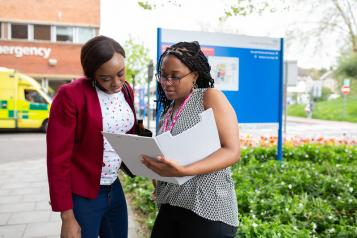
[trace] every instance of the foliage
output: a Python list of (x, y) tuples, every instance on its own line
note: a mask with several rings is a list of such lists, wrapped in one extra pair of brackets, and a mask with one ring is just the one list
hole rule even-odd
[(145, 1), (138, 1), (138, 5), (145, 10), (152, 10), (153, 8), (153, 6), (149, 3), (147, 1), (143, 2)]
[[(125, 64), (126, 66), (126, 77), (127, 81), (131, 82), (134, 80), (137, 82), (146, 80), (144, 72), (146, 72), (147, 66), (149, 64), (150, 60), (149, 50), (142, 45), (135, 42), (131, 38), (124, 43), (124, 47), (126, 54)], [(141, 78), (135, 78), (139, 75), (141, 75)]]
[[(275, 162), (276, 147), (268, 147), (246, 148), (241, 151), (241, 161), (232, 167), (232, 175), (236, 185), (236, 191), (239, 208), (239, 218), (240, 222), (238, 230), (237, 237), (357, 237), (357, 147), (340, 145), (303, 144), (299, 146), (285, 146), (283, 149), (284, 163)], [(151, 229), (157, 210), (151, 198), (152, 186), (150, 180), (142, 178), (131, 179), (126, 177), (124, 181), (124, 189), (133, 196), (133, 205), (147, 218), (147, 226)]]
[(137, 1), (139, 7), (143, 8), (144, 10), (148, 10), (150, 11), (156, 9), (160, 7), (164, 7), (170, 5), (177, 7), (181, 7), (181, 5), (180, 1), (172, 0), (148, 0), (144, 1)]
[[(302, 0), (278, 1), (266, 0), (261, 1), (247, 0), (236, 0), (226, 9), (224, 19), (233, 16), (244, 16), (252, 14), (257, 14), (272, 12), (277, 12), (281, 13), (283, 11), (294, 14), (300, 11), (299, 15), (305, 16), (296, 21), (293, 27), (288, 30), (287, 35), (287, 43), (289, 44), (293, 40), (298, 40), (305, 45), (312, 44), (314, 45), (316, 51), (324, 47), (329, 47), (325, 43), (327, 38), (335, 37), (342, 44), (338, 45), (343, 49), (347, 49), (351, 52), (357, 52), (357, 30), (356, 11), (352, 9), (357, 9), (357, 0), (318, 0), (314, 1)], [(305, 24), (303, 30), (300, 30), (299, 24)], [(310, 27), (305, 27), (307, 22)]]
[(141, 216), (145, 216), (145, 224), (150, 231), (153, 226), (157, 213), (156, 205), (152, 199), (152, 193), (154, 189), (153, 185), (150, 179), (139, 177), (131, 178), (127, 176), (124, 176), (120, 178), (123, 182), (123, 187), (125, 192), (130, 194), (132, 202), (131, 206), (132, 205), (137, 213)]
[(357, 52), (351, 54), (346, 57), (344, 57), (341, 59), (335, 72), (337, 76), (343, 79), (344, 78), (350, 78), (356, 80), (357, 80)]
[(244, 0), (237, 0), (231, 5), (230, 5), (228, 9), (225, 9), (225, 17), (238, 16), (245, 16), (253, 14), (259, 14), (259, 15), (266, 12), (275, 12), (279, 11), (280, 13), (282, 10), (286, 10), (290, 7), (289, 6), (286, 1), (264, 1)]
[(241, 222), (238, 231), (238, 237), (356, 237), (357, 233), (357, 151), (355, 147), (316, 145), (304, 145), (299, 147), (284, 148), (284, 162), (281, 164), (274, 161), (276, 148), (255, 148), (242, 151), (242, 162), (233, 167), (233, 175), (236, 185), (236, 190), (239, 207), (239, 217)]
[(328, 98), (333, 92), (330, 88), (326, 87), (322, 87), (321, 92), (321, 97), (315, 97), (313, 98), (315, 102), (322, 101), (326, 101)]

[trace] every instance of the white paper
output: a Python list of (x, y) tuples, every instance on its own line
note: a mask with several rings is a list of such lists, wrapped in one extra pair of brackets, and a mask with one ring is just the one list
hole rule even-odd
[(104, 133), (103, 134), (125, 164), (134, 175), (147, 177), (150, 178), (173, 183), (178, 183), (174, 177), (162, 177), (146, 167), (142, 162), (142, 155), (146, 155), (153, 158), (163, 154), (160, 149), (155, 137), (144, 137), (135, 135), (123, 134), (118, 134)]
[(172, 183), (180, 184), (181, 185), (193, 177), (194, 176), (180, 177), (162, 177), (146, 167), (141, 161), (142, 159), (142, 155), (147, 155), (154, 158), (161, 154), (166, 158), (177, 162), (182, 165), (187, 165), (205, 158), (216, 151), (221, 147), (217, 128), (214, 117), (213, 111), (211, 108), (201, 113), (201, 121), (191, 128), (173, 137), (170, 132), (166, 132), (156, 137), (151, 138), (125, 134), (119, 134), (103, 133), (103, 134), (133, 174)]

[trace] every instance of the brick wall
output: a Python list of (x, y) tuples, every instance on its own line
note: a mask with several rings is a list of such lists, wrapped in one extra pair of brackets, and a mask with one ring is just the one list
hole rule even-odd
[[(0, 66), (5, 67), (12, 68), (24, 73), (32, 75), (37, 75), (53, 77), (62, 77), (67, 78), (76, 77), (83, 74), (80, 62), (80, 53), (81, 45), (76, 44), (56, 43), (39, 42), (17, 41), (0, 41), (0, 45), (2, 48), (2, 54), (0, 51)], [(35, 47), (38, 48), (50, 48), (51, 50), (49, 57), (45, 58), (44, 56), (24, 55), (21, 57), (16, 57), (15, 52), (9, 53), (10, 52), (4, 53), (4, 47), (17, 47), (15, 46), (25, 48)], [(49, 59), (53, 59), (57, 60), (56, 65), (50, 67)]]
[(17, 21), (29, 23), (43, 23), (62, 24), (92, 26), (99, 27), (100, 23), (100, 0), (15, 0), (0, 0), (0, 21)]

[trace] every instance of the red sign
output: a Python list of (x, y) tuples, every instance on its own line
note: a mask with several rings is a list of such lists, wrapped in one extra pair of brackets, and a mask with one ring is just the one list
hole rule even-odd
[(347, 85), (343, 85), (345, 86), (342, 86), (341, 90), (343, 94), (348, 95), (350, 92), (350, 87)]
[[(205, 47), (201, 47), (201, 49), (205, 56), (214, 56), (215, 54), (214, 48)], [(161, 45), (161, 50), (163, 53), (166, 49), (167, 48), (171, 46), (170, 44), (165, 44)]]

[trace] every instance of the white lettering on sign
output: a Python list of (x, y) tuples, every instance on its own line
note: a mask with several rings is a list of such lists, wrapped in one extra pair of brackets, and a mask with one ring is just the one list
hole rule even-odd
[(6, 55), (15, 55), (16, 57), (31, 56), (38, 56), (42, 57), (46, 59), (49, 57), (52, 50), (51, 48), (33, 47), (12, 46), (1, 46), (0, 44), (0, 56), (1, 54)]

